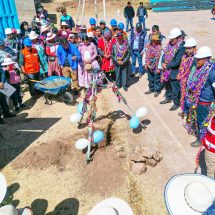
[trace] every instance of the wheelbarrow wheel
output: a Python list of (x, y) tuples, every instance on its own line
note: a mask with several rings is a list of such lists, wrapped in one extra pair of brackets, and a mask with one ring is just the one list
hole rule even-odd
[(69, 92), (64, 92), (63, 96), (62, 94), (62, 99), (65, 104), (71, 105), (75, 103), (75, 100), (73, 95)]

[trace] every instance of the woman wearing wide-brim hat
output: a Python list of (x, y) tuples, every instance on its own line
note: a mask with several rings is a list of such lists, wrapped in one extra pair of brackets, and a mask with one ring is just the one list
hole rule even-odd
[(71, 28), (70, 30), (68, 24), (64, 21), (63, 21), (60, 26), (61, 26), (61, 28), (58, 32), (58, 34), (59, 36), (67, 39), (70, 34), (72, 33)]
[(128, 203), (123, 200), (122, 200), (118, 198), (109, 198), (100, 202), (95, 206), (92, 209), (88, 214), (89, 215), (134, 215), (133, 211), (132, 210), (128, 204)]
[(215, 180), (203, 175), (197, 174), (180, 174), (182, 175), (177, 175), (171, 178), (166, 185), (164, 195), (166, 206), (168, 211), (170, 215), (200, 215), (202, 214), (207, 215), (211, 215), (215, 214)]

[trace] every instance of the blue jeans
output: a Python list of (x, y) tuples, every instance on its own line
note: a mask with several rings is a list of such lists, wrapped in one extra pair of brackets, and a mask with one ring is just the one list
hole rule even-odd
[(133, 28), (133, 18), (130, 18), (126, 17), (126, 31), (130, 30), (129, 29), (129, 25), (130, 23), (130, 27)]
[(141, 74), (143, 74), (143, 67), (142, 60), (142, 56), (139, 51), (137, 51), (133, 50), (132, 53), (132, 74), (135, 74), (136, 72), (136, 61), (138, 58), (139, 71), (137, 71)]
[(138, 19), (139, 19), (139, 23), (141, 23), (142, 24), (144, 29), (145, 29), (145, 20), (144, 16), (139, 16)]
[(199, 104), (197, 108), (197, 113), (196, 111), (197, 115), (197, 119), (198, 131), (198, 139), (200, 139), (200, 133), (202, 125), (202, 124), (208, 115), (209, 113), (209, 111), (211, 104), (207, 105), (203, 105)]
[(160, 93), (161, 89), (160, 78), (160, 73), (158, 73), (155, 71), (153, 71), (147, 70), (149, 85), (148, 83), (149, 89), (149, 90)]

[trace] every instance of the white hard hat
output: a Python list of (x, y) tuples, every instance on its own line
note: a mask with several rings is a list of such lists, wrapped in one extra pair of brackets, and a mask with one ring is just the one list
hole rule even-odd
[(88, 32), (87, 35), (89, 38), (94, 38), (94, 36), (93, 32)]
[(184, 46), (185, 48), (189, 48), (197, 46), (197, 42), (194, 38), (191, 38), (187, 39)]
[(6, 36), (7, 35), (12, 34), (12, 29), (10, 28), (6, 28), (5, 31)]
[(181, 30), (178, 28), (173, 28), (170, 32), (169, 37), (167, 38), (172, 39), (174, 39), (178, 37), (182, 34)]
[(206, 46), (202, 46), (204, 47), (199, 48), (197, 51), (196, 55), (193, 57), (200, 59), (210, 57), (212, 57), (212, 52), (210, 48)]

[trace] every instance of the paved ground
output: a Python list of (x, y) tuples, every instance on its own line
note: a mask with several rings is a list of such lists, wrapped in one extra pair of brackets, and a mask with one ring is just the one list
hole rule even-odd
[[(68, 120), (69, 116), (76, 111), (76, 107), (70, 107), (60, 103), (55, 103), (51, 106), (44, 105), (42, 97), (35, 105), (28, 99), (29, 95), (25, 94), (26, 103), (30, 109), (22, 112), (17, 118), (7, 121), (7, 125), (0, 127), (3, 138), (0, 137), (1, 146), (0, 155), (0, 164), (7, 179), (10, 193), (14, 194), (14, 203), (20, 207), (31, 204), (36, 215), (46, 214), (51, 215), (60, 214), (67, 215), (71, 209), (73, 215), (85, 215), (99, 201), (110, 196), (114, 196), (122, 198), (129, 202), (135, 212), (135, 215), (162, 215), (166, 213), (163, 201), (163, 191), (165, 184), (170, 177), (176, 174), (188, 172), (193, 172), (195, 165), (195, 157), (197, 150), (190, 147), (193, 137), (187, 135), (176, 112), (169, 112), (170, 105), (160, 105), (159, 101), (163, 100), (163, 94), (156, 99), (151, 95), (147, 96), (143, 93), (147, 90), (147, 79), (144, 75), (137, 83), (132, 85), (127, 93), (123, 93), (127, 99), (131, 107), (135, 110), (142, 106), (146, 106), (150, 113), (142, 120), (148, 127), (144, 130), (132, 131), (129, 127), (128, 121), (124, 114), (131, 114), (122, 104), (118, 104), (116, 98), (110, 90), (106, 90), (98, 97), (98, 116), (102, 116), (96, 124), (96, 128), (103, 129), (108, 133), (111, 146), (105, 148), (103, 143), (100, 149), (95, 153), (93, 162), (89, 165), (85, 164), (85, 155), (75, 149), (74, 144), (77, 139), (87, 136), (87, 127), (79, 131), (75, 125), (71, 125)], [(172, 27), (182, 28), (187, 34), (196, 38), (200, 45), (209, 45), (215, 53), (214, 35), (215, 31), (214, 27), (215, 21), (210, 20), (210, 11), (199, 11), (197, 12), (186, 12), (150, 14), (148, 23), (149, 28), (154, 24), (159, 24), (163, 33), (167, 34)], [(164, 159), (154, 168), (149, 168), (145, 174), (137, 177), (128, 171), (126, 164), (126, 159), (119, 159), (115, 153), (117, 146), (123, 146), (127, 152), (139, 142), (143, 142), (147, 145), (152, 145), (158, 147), (164, 155)]]

